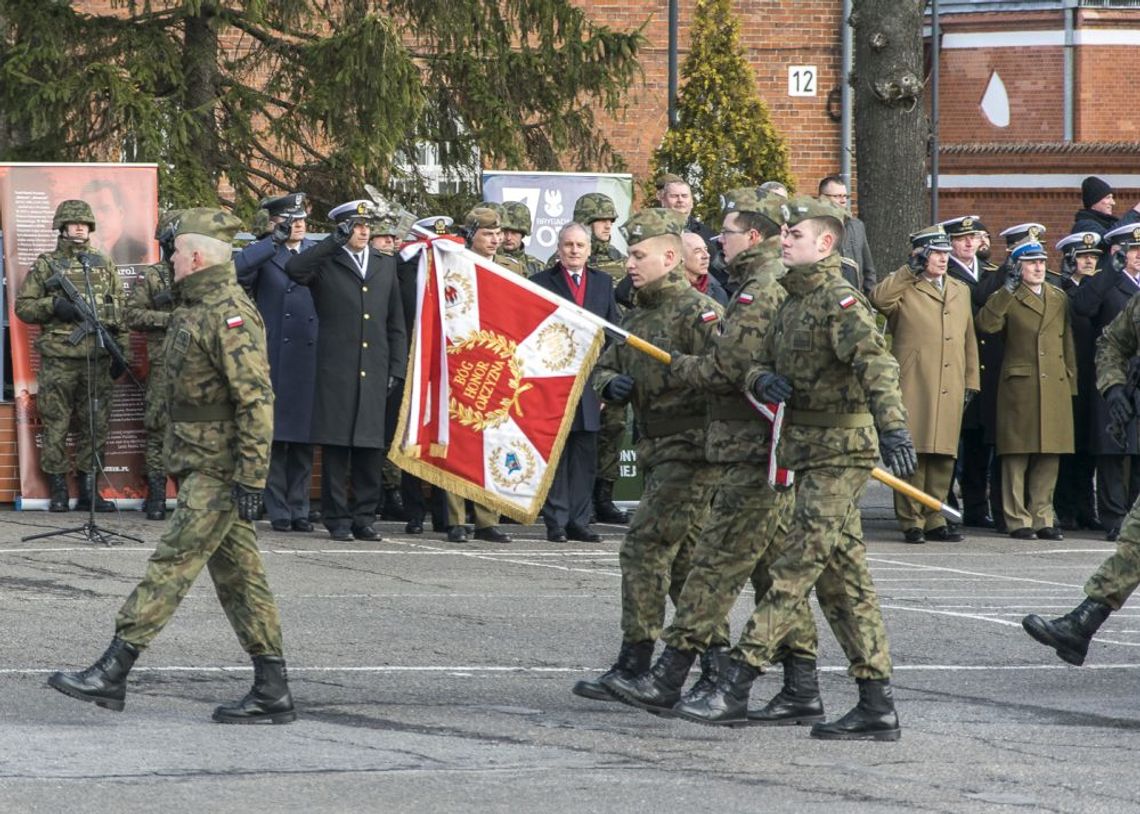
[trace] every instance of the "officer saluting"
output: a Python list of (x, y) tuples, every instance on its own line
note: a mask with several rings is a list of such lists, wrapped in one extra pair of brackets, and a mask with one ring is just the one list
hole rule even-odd
[(187, 209), (173, 222), (175, 287), (178, 305), (169, 323), (165, 349), (170, 420), (166, 449), (168, 470), (179, 482), (178, 504), (167, 532), (150, 558), (146, 574), (118, 612), (114, 640), (101, 659), (80, 673), (53, 673), (48, 684), (66, 695), (117, 711), (124, 709), (127, 675), (143, 649), (160, 633), (207, 563), (220, 600), (242, 646), (252, 657), (255, 672), (254, 687), (239, 703), (217, 707), (213, 720), (223, 723), (290, 722), (296, 718), (287, 682), (278, 610), (267, 583), (254, 528), (267, 475), (273, 416), (273, 398), (261, 316), (235, 281), (230, 245), (242, 222), (220, 209)]

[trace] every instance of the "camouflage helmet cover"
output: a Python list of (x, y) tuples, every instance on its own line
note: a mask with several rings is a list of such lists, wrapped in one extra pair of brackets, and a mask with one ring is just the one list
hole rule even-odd
[(502, 203), (504, 214), (502, 225), (503, 229), (514, 231), (526, 235), (531, 234), (532, 217), (528, 206), (522, 202), (515, 201)]
[(588, 226), (597, 220), (612, 220), (616, 221), (618, 217), (613, 200), (607, 195), (597, 192), (591, 192), (580, 196), (575, 204), (573, 216), (574, 221)]
[(93, 210), (87, 202), (79, 199), (69, 199), (63, 201), (58, 205), (53, 218), (53, 229), (57, 231), (62, 230), (67, 223), (85, 223), (92, 233), (97, 229)]

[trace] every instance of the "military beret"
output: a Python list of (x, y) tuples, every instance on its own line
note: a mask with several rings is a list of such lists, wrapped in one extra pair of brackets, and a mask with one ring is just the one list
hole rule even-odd
[(260, 208), (265, 209), (271, 217), (282, 217), (305, 218), (308, 214), (306, 208), (306, 195), (302, 193), (289, 193), (289, 194), (273, 198), (264, 199), (259, 203)]
[(818, 218), (830, 218), (836, 220), (841, 226), (848, 216), (846, 211), (828, 201), (809, 196), (800, 196), (781, 203), (781, 212), (784, 220), (789, 226), (793, 226), (802, 221)]
[(1027, 260), (1038, 259), (1042, 260), (1047, 259), (1047, 254), (1045, 248), (1040, 242), (1027, 238), (1013, 248), (1010, 254), (1010, 259), (1014, 262), (1019, 262), (1023, 260)]
[(952, 248), (944, 228), (940, 223), (918, 231), (910, 235), (909, 239), (914, 249), (927, 249), (933, 251), (950, 252)]
[(372, 216), (375, 210), (375, 205), (369, 200), (358, 199), (338, 205), (328, 212), (328, 219), (338, 223), (351, 219), (367, 219)]
[(502, 219), (502, 228), (520, 233), (524, 235), (530, 235), (532, 226), (532, 216), (529, 208), (524, 202), (513, 201), (503, 203), (504, 215)]
[(655, 186), (658, 191), (663, 190), (668, 184), (675, 183), (687, 183), (683, 177), (673, 173), (667, 172), (659, 175), (655, 180)]
[(192, 208), (183, 210), (170, 222), (174, 236), (189, 234), (199, 234), (229, 243), (233, 241), (234, 237), (243, 225), (240, 219), (228, 212), (214, 208)]
[(768, 197), (768, 193), (753, 187), (743, 187), (730, 190), (720, 195), (721, 214), (726, 215), (733, 211), (762, 213), (761, 201)]
[(1077, 255), (1086, 254), (1102, 254), (1101, 243), (1101, 237), (1098, 233), (1091, 231), (1073, 233), (1061, 239), (1056, 245), (1056, 250), (1070, 252)]
[(469, 211), (465, 218), (465, 228), (471, 231), (479, 229), (499, 229), (502, 225), (502, 219), (496, 204), (482, 204)]
[(632, 246), (647, 239), (664, 235), (675, 235), (679, 237), (684, 232), (685, 218), (671, 210), (662, 208), (646, 208), (635, 213), (620, 227), (628, 245)]
[(1000, 236), (1005, 238), (1009, 249), (1026, 238), (1039, 242), (1047, 230), (1045, 226), (1038, 223), (1031, 222), (1010, 227), (1000, 232)]
[(1140, 224), (1136, 223), (1131, 223), (1113, 229), (1104, 235), (1104, 241), (1110, 245), (1122, 245), (1126, 247), (1131, 247), (1140, 246)]
[(968, 215), (946, 220), (941, 223), (950, 238), (973, 234), (980, 234), (986, 231), (978, 215)]

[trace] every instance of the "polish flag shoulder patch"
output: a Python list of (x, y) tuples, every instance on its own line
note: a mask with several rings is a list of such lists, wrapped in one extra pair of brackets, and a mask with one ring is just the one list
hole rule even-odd
[(243, 318), (239, 315), (236, 315), (225, 318), (227, 328), (231, 329), (239, 327), (244, 324)]
[(755, 299), (753, 295), (748, 293), (741, 293), (738, 298), (738, 302), (741, 304), (751, 304)]
[(840, 308), (847, 309), (856, 304), (857, 298), (852, 295), (847, 295), (846, 297), (842, 298), (839, 302)]
[(709, 323), (717, 321), (718, 317), (715, 311), (709, 310), (710, 311), (703, 312), (700, 316), (701, 321), (704, 323)]

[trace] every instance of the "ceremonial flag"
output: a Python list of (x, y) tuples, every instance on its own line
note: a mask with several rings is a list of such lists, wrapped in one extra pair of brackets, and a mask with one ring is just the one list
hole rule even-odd
[(389, 459), (411, 474), (525, 523), (534, 523), (543, 505), (582, 392), (603, 345), (604, 320), (469, 251), (453, 238), (441, 237), (412, 243), (400, 253), (407, 260), (419, 253), (416, 321), (411, 344), (407, 383)]

